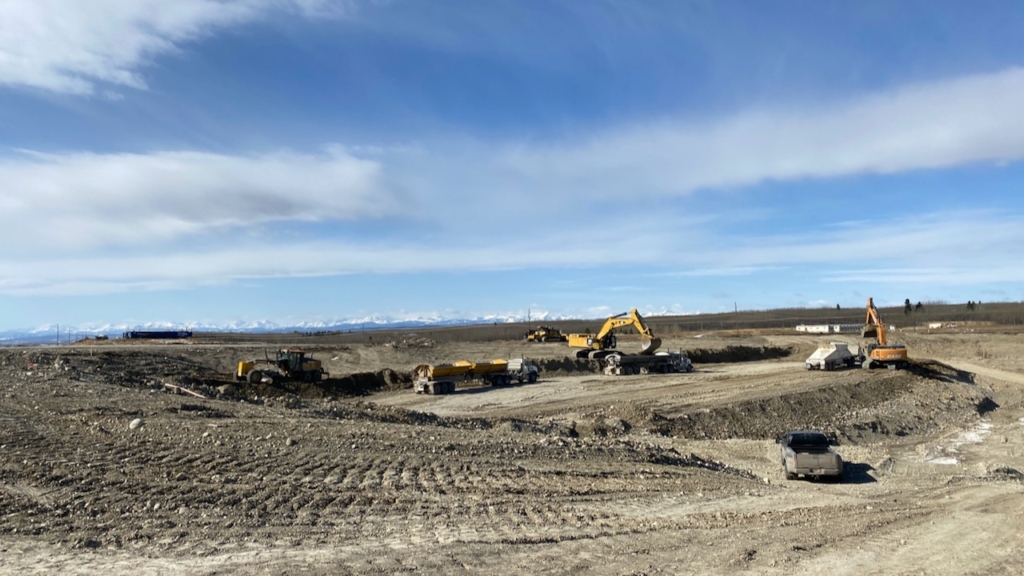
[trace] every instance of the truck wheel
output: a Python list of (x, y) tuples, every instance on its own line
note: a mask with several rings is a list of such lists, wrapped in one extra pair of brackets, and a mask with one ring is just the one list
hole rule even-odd
[(535, 373), (530, 373), (528, 377), (528, 382), (531, 384), (536, 383), (537, 379), (537, 374)]
[(263, 375), (260, 370), (251, 370), (246, 377), (247, 381), (251, 384), (257, 384), (262, 381)]
[(797, 475), (793, 473), (787, 472), (786, 470), (785, 475), (786, 480), (795, 480), (797, 477)]

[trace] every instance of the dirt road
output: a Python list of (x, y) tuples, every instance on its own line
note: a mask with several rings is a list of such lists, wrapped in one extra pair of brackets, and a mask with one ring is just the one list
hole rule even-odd
[[(916, 339), (932, 358), (913, 373), (880, 371), (807, 372), (800, 356), (754, 362), (699, 364), (693, 374), (608, 377), (591, 374), (548, 375), (532, 386), (469, 389), (448, 397), (417, 396), (406, 389), (379, 391), (369, 396), (328, 398), (222, 396), (207, 400), (166, 393), (166, 381), (208, 392), (240, 353), (234, 348), (141, 348), (129, 350), (0, 349), (0, 573), (267, 574), (504, 573), (678, 574), (683, 573), (1024, 574), (1024, 406), (1015, 339), (996, 334)], [(784, 480), (774, 436), (788, 428), (817, 427), (837, 434), (848, 468), (842, 484)], [(332, 375), (407, 368), (426, 356), (425, 362), (502, 356), (484, 345), (430, 344), (321, 350)], [(565, 349), (548, 345), (526, 349), (534, 356), (557, 358)], [(790, 339), (768, 344), (813, 348), (811, 341)], [(514, 354), (521, 342), (496, 346)], [(763, 340), (724, 345), (765, 345)]]

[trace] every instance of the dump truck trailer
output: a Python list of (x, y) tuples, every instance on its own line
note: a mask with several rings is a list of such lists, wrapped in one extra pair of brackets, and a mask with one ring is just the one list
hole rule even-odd
[(850, 350), (849, 345), (843, 342), (832, 342), (826, 345), (819, 346), (817, 350), (809, 357), (805, 361), (806, 368), (809, 370), (818, 369), (828, 371), (843, 367), (854, 367), (858, 361), (859, 349), (855, 352)]
[(689, 358), (682, 351), (668, 351), (649, 355), (612, 353), (599, 359), (602, 364), (602, 371), (607, 375), (628, 375), (658, 373), (668, 373), (693, 372), (693, 365)]
[(414, 369), (414, 389), (415, 393), (436, 394), (444, 394), (453, 393), (460, 382), (481, 381), (490, 386), (501, 386), (510, 385), (514, 381), (520, 384), (525, 382), (532, 383), (536, 382), (539, 376), (539, 368), (536, 363), (528, 359), (519, 358), (517, 359), (496, 359), (489, 362), (458, 361), (451, 364), (433, 365), (421, 364)]

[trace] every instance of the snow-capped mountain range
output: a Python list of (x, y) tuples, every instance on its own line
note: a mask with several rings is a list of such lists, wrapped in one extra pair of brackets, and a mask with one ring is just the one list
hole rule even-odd
[(372, 330), (414, 328), (436, 326), (451, 326), (498, 323), (535, 322), (570, 319), (575, 317), (540, 312), (527, 315), (511, 314), (499, 314), (465, 318), (448, 318), (438, 315), (398, 318), (374, 315), (360, 318), (332, 320), (305, 321), (294, 323), (280, 323), (268, 320), (238, 321), (221, 324), (197, 322), (150, 322), (138, 324), (112, 324), (77, 326), (51, 324), (29, 329), (0, 330), (0, 345), (61, 343), (99, 335), (115, 338), (128, 331), (190, 330), (200, 332), (286, 333), (291, 332)]

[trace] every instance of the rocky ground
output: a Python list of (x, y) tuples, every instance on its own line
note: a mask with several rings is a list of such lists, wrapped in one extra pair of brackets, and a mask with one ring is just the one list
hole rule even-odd
[[(440, 344), (414, 337), (375, 345), (324, 346), (313, 351), (332, 374), (319, 385), (250, 385), (233, 381), (230, 372), (236, 360), (265, 353), (260, 347), (206, 345), (90, 346), (0, 349), (0, 572), (35, 573), (228, 574), (553, 573), (636, 574), (725, 573), (1017, 574), (1024, 572), (1024, 402), (1023, 336), (1012, 334), (910, 334), (902, 335), (916, 361), (912, 371), (807, 372), (802, 363), (817, 341), (802, 335), (667, 340), (665, 347), (686, 349), (698, 364), (693, 374), (611, 377), (597, 374), (587, 362), (567, 359), (565, 344), (488, 343)], [(518, 356), (537, 358), (545, 369), (538, 384), (500, 388), (470, 386), (444, 397), (414, 395), (407, 374), (417, 364)], [(842, 484), (784, 480), (774, 437), (792, 428), (818, 428), (836, 435), (848, 465)]]

